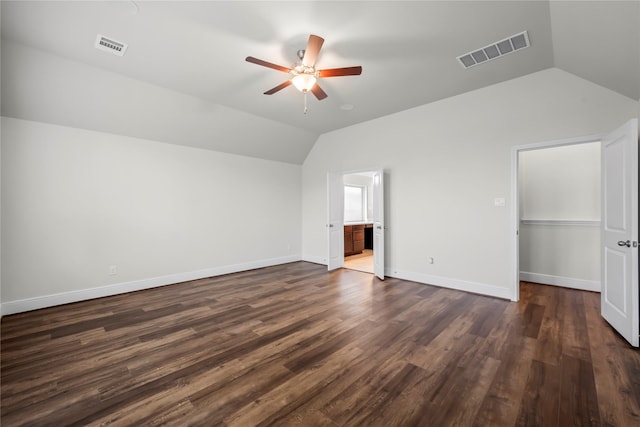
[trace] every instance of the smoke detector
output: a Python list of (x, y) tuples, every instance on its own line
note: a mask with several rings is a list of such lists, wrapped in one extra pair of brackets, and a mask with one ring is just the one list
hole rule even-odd
[(114, 54), (118, 56), (123, 56), (127, 49), (128, 45), (124, 43), (114, 40), (113, 38), (109, 38), (102, 35), (98, 34), (94, 46), (95, 48)]
[(484, 47), (462, 55), (458, 56), (457, 59), (463, 67), (467, 69), (525, 48), (530, 46), (527, 30), (514, 35)]

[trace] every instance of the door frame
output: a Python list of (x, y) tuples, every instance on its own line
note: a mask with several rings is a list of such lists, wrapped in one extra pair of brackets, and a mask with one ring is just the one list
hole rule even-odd
[(327, 175), (327, 235), (327, 270), (330, 271), (336, 270), (344, 267), (344, 174), (328, 172)]
[[(386, 170), (382, 167), (374, 167), (370, 168), (366, 168), (344, 171), (327, 171), (327, 175), (332, 174), (340, 175), (343, 177), (346, 175), (355, 174), (370, 173), (374, 173), (380, 171), (384, 174)], [(327, 258), (327, 264), (331, 258), (331, 248), (329, 244), (326, 250)], [(327, 200), (330, 200), (331, 197), (330, 188), (327, 188)], [(384, 208), (384, 199), (383, 201), (383, 210)], [(374, 255), (375, 253), (375, 245), (374, 247)], [(341, 255), (344, 257), (344, 254)]]
[(519, 301), (520, 297), (519, 237), (520, 214), (519, 209), (519, 154), (523, 152), (549, 148), (597, 142), (600, 142), (605, 133), (555, 140), (544, 142), (521, 145), (512, 147), (511, 152), (511, 204), (510, 208), (511, 218), (511, 223), (510, 232), (512, 237), (511, 241), (512, 249), (512, 267), (511, 274), (512, 280), (511, 297), (511, 301)]

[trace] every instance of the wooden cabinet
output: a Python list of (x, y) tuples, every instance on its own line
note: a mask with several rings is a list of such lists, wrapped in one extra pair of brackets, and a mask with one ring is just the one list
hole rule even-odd
[(344, 256), (352, 255), (353, 251), (352, 226), (344, 226)]
[(365, 247), (365, 225), (344, 225), (344, 255), (347, 256), (361, 253)]
[(364, 225), (359, 225), (357, 226), (353, 226), (353, 251), (357, 254), (362, 252), (364, 248)]

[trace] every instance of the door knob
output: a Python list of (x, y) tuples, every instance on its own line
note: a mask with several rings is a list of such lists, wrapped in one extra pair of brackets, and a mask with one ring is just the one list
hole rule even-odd
[(619, 241), (617, 242), (618, 246), (622, 246), (631, 247), (631, 241), (629, 240), (625, 241)]

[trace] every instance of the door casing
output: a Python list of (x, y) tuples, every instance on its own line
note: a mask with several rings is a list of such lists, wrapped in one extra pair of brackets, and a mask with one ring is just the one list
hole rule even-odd
[(603, 134), (596, 134), (587, 136), (556, 140), (546, 142), (529, 144), (512, 147), (511, 154), (511, 204), (510, 208), (511, 214), (511, 225), (510, 230), (512, 238), (511, 247), (512, 245), (511, 275), (512, 279), (511, 298), (512, 301), (519, 301), (519, 296), (520, 271), (519, 262), (519, 227), (520, 223), (519, 200), (519, 154), (522, 152), (550, 148), (572, 145), (597, 142), (602, 139)]

